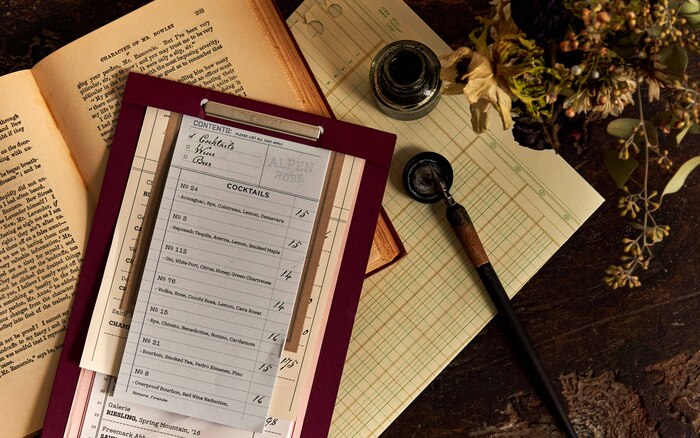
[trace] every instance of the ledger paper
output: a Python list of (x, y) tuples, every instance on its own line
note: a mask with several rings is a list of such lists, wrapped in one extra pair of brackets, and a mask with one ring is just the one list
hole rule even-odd
[(508, 294), (512, 297), (602, 202), (601, 197), (556, 154), (531, 151), (514, 144), (510, 132), (500, 131), (498, 115), (491, 112), (491, 130), (481, 135), (475, 134), (469, 124), (469, 107), (462, 96), (444, 96), (434, 111), (417, 121), (397, 121), (384, 116), (373, 103), (367, 74), (372, 59), (381, 48), (394, 40), (413, 39), (430, 46), (440, 56), (451, 52), (448, 46), (400, 0), (387, 0), (355, 2), (340, 0), (329, 2), (306, 0), (287, 21), (337, 118), (396, 133), (398, 140), (383, 204), (407, 250), (407, 256), (397, 264), (374, 275), (365, 281), (333, 418), (330, 435), (334, 437), (378, 436), (480, 330), (495, 313), (473, 270), (466, 266), (459, 243), (437, 208), (416, 203), (402, 192), (401, 173), (406, 161), (419, 151), (430, 150), (443, 154), (455, 168), (455, 180), (451, 192), (469, 212)]

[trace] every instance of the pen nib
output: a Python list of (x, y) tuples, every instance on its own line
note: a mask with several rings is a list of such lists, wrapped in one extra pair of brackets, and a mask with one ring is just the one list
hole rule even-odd
[(443, 199), (448, 206), (456, 204), (452, 196), (449, 192), (444, 182), (435, 168), (432, 164), (429, 166), (433, 179), (433, 183), (436, 189), (438, 189), (442, 194)]

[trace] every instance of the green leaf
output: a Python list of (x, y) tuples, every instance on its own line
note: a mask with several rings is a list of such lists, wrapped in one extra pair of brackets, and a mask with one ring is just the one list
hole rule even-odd
[(661, 195), (661, 200), (665, 195), (677, 192), (683, 185), (685, 181), (688, 176), (696, 167), (700, 166), (700, 156), (695, 156), (684, 163), (672, 177), (668, 182)]
[(691, 134), (700, 134), (700, 125), (696, 124), (692, 124), (690, 127), (689, 132)]
[(626, 140), (630, 138), (635, 129), (640, 123), (638, 119), (624, 118), (619, 118), (610, 122), (607, 126), (607, 132), (611, 135)]
[[(640, 123), (638, 119), (624, 118), (620, 118), (612, 121), (607, 125), (607, 132), (611, 135), (626, 140), (630, 138)], [(658, 145), (658, 135), (655, 126), (651, 123), (645, 120), (644, 124), (649, 142), (653, 145)], [(635, 141), (640, 147), (644, 145), (643, 131), (640, 129), (636, 131)]]
[(634, 46), (613, 45), (612, 51), (614, 56), (622, 58), (626, 60), (632, 57), (639, 52)]
[(690, 129), (690, 125), (686, 125), (683, 129), (678, 131), (675, 135), (674, 138), (675, 145), (678, 146), (682, 140), (689, 131)]
[(653, 125), (658, 126), (662, 125), (664, 122), (670, 120), (672, 117), (672, 112), (668, 110), (664, 111), (661, 111), (656, 113), (649, 118), (649, 120)]
[(616, 151), (607, 151), (604, 156), (604, 163), (608, 172), (619, 188), (622, 188), (630, 177), (638, 165), (638, 161), (632, 157), (626, 160), (620, 159)]
[(681, 15), (685, 15), (694, 14), (700, 12), (700, 2), (697, 0), (687, 0), (682, 3), (678, 9), (678, 13)]
[(629, 33), (616, 39), (612, 43), (611, 47), (615, 55), (625, 59), (631, 58), (635, 56), (639, 53), (638, 44), (640, 39), (644, 36), (643, 33), (635, 34), (637, 33)]
[(668, 72), (681, 77), (685, 72), (688, 62), (688, 56), (686, 51), (678, 45), (674, 44), (667, 47), (660, 53), (659, 61), (668, 68)]
[(685, 15), (684, 17), (691, 26), (695, 29), (700, 25), (700, 13), (694, 13), (696, 14)]
[(482, 32), (477, 36), (478, 29), (474, 29), (470, 34), (469, 38), (474, 44), (476, 51), (480, 53), (485, 56), (490, 53), (488, 48), (487, 41), (488, 29), (484, 28)]
[[(656, 146), (659, 144), (658, 139), (658, 135), (657, 128), (651, 123), (646, 120), (644, 124), (645, 128), (647, 137), (650, 144)], [(638, 144), (643, 145), (643, 138), (640, 137), (638, 143)], [(642, 133), (640, 129), (636, 134), (641, 137)]]
[(695, 31), (700, 30), (700, 1), (696, 0), (686, 0), (681, 3), (677, 9), (678, 11), (678, 16), (685, 19), (688, 23)]

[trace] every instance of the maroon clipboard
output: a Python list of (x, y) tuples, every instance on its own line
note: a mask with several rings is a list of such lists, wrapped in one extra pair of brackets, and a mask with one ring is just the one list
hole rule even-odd
[(328, 433), (363, 282), (368, 257), (380, 208), (396, 138), (393, 134), (328, 118), (167, 80), (131, 73), (127, 81), (115, 134), (75, 296), (44, 424), (42, 437), (62, 437), (67, 423), (80, 372), (79, 363), (107, 257), (147, 106), (163, 109), (223, 124), (237, 124), (206, 115), (201, 105), (203, 99), (321, 127), (324, 132), (318, 141), (314, 142), (278, 133), (274, 135), (364, 159), (365, 164), (334, 293), (307, 408), (314, 415), (305, 415), (301, 429), (301, 437), (323, 437)]

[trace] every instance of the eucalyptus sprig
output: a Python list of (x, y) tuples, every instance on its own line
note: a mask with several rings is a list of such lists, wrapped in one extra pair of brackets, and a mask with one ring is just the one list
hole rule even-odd
[[(653, 153), (667, 159), (667, 154), (660, 154), (656, 128), (644, 120), (641, 101), (641, 92), (638, 88), (637, 98), (640, 102), (640, 119), (616, 119), (608, 125), (608, 133), (620, 137), (619, 148), (616, 156), (617, 160), (610, 156), (606, 157), (606, 165), (625, 194), (619, 200), (617, 205), (622, 217), (629, 218), (631, 227), (638, 231), (635, 238), (622, 238), (623, 252), (620, 265), (610, 265), (606, 270), (605, 283), (614, 289), (624, 286), (635, 287), (642, 285), (634, 271), (640, 268), (647, 269), (653, 256), (652, 247), (669, 235), (670, 226), (657, 223), (654, 214), (660, 207), (660, 201), (657, 190), (650, 191), (648, 178), (649, 174), (650, 154)], [(639, 183), (629, 177), (637, 166), (638, 161), (630, 155), (630, 151), (635, 155), (644, 150), (643, 180)], [(631, 190), (627, 184), (628, 180), (636, 185), (636, 190)], [(627, 175), (621, 174), (620, 169), (624, 169)], [(668, 167), (672, 165), (669, 160)]]
[[(665, 1), (655, 4), (640, 28), (635, 21), (635, 31), (642, 43), (638, 53), (649, 53), (654, 70), (639, 70), (637, 84), (646, 84), (649, 90), (649, 102), (660, 98), (662, 88), (671, 90), (666, 101), (666, 109), (649, 121), (645, 120), (644, 109), (641, 87), (637, 86), (638, 119), (618, 118), (608, 123), (607, 132), (619, 139), (616, 155), (608, 154), (604, 162), (610, 174), (625, 194), (619, 198), (617, 205), (623, 218), (628, 219), (629, 224), (636, 234), (622, 239), (623, 253), (619, 264), (611, 265), (605, 270), (604, 282), (614, 289), (625, 286), (636, 287), (642, 285), (636, 272), (639, 268), (646, 269), (654, 256), (652, 248), (670, 234), (670, 226), (658, 223), (654, 214), (660, 209), (664, 195), (677, 191), (690, 173), (700, 162), (700, 157), (692, 158), (674, 173), (673, 163), (669, 155), (669, 148), (680, 144), (686, 134), (700, 132), (700, 117), (698, 103), (698, 84), (689, 81), (686, 71), (688, 63), (687, 47), (699, 53), (697, 33), (700, 28), (700, 4), (699, 0)], [(673, 174), (661, 195), (649, 186), (650, 167), (656, 164), (660, 172)], [(672, 144), (662, 148), (657, 131), (670, 135)], [(641, 174), (641, 180), (633, 178), (635, 171)], [(643, 157), (641, 167), (635, 157)]]
[[(586, 127), (591, 121), (614, 118), (608, 125), (608, 132), (619, 139), (618, 146), (605, 154), (606, 167), (623, 192), (618, 204), (622, 218), (629, 221), (636, 234), (622, 239), (623, 253), (620, 264), (609, 266), (604, 280), (613, 288), (640, 285), (636, 270), (646, 269), (654, 256), (652, 247), (669, 235), (670, 226), (657, 223), (656, 215), (671, 184), (682, 185), (686, 177), (697, 165), (696, 157), (674, 172), (673, 150), (687, 134), (700, 133), (700, 86), (686, 74), (690, 52), (700, 56), (700, 0), (494, 0), (492, 17), (481, 18), (482, 27), (471, 32), (472, 48), (462, 48), (446, 59), (442, 76), (448, 92), (463, 92), (470, 103), (474, 127), (477, 133), (487, 128), (485, 115), (488, 105), (496, 107), (506, 128), (512, 123), (514, 139), (521, 145), (535, 149), (557, 149), (585, 140)], [(649, 184), (650, 171), (673, 175), (660, 196)], [(646, 100), (665, 108), (653, 118), (645, 118)], [(629, 105), (637, 105), (638, 118), (619, 118)]]
[[(621, 240), (623, 247), (623, 254), (618, 265), (611, 265), (605, 270), (604, 282), (614, 289), (621, 287), (637, 287), (641, 285), (638, 275), (634, 275), (638, 269), (647, 269), (652, 258), (654, 257), (652, 247), (669, 235), (671, 226), (658, 223), (654, 215), (661, 207), (664, 196), (678, 191), (684, 184), (686, 179), (693, 170), (700, 165), (700, 156), (690, 159), (679, 168), (669, 180), (661, 194), (649, 187), (650, 165), (655, 164), (665, 171), (671, 170), (674, 164), (668, 157), (668, 150), (660, 150), (655, 126), (644, 120), (640, 94), (640, 119), (620, 118), (608, 123), (608, 133), (620, 138), (618, 152), (606, 156), (605, 162), (611, 175), (625, 193), (619, 198), (617, 206), (623, 218), (627, 218), (632, 229), (638, 231), (633, 238), (626, 237)], [(635, 156), (643, 150), (643, 167), (638, 166), (638, 162), (630, 153), (630, 149)], [(642, 169), (642, 180), (639, 182), (631, 176), (637, 169)]]

